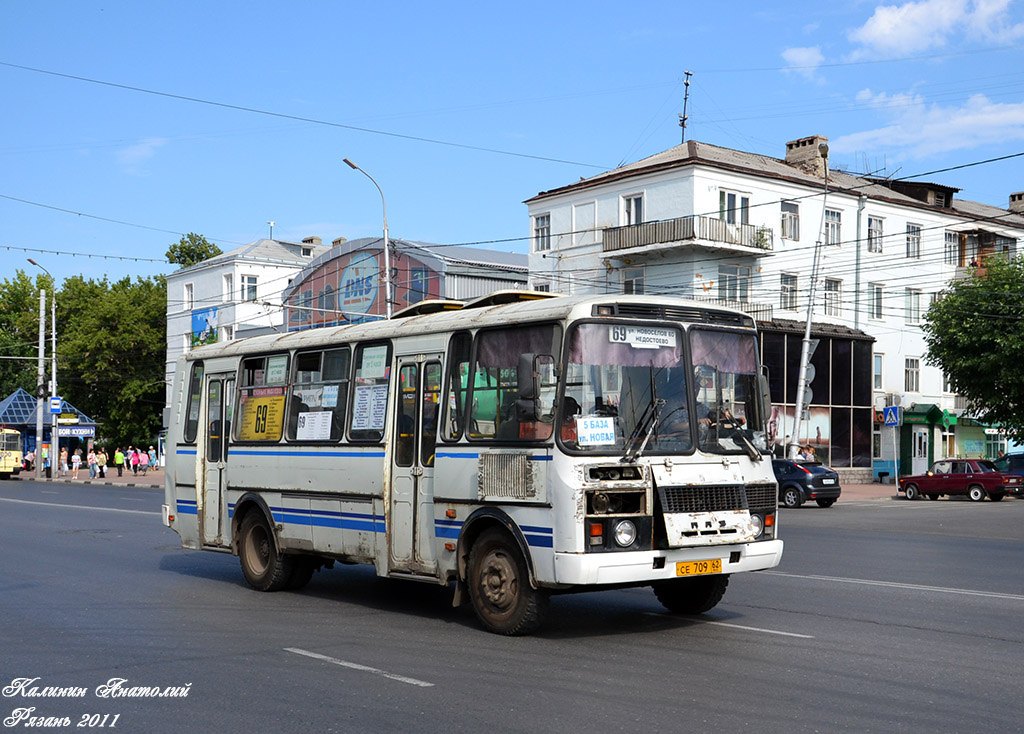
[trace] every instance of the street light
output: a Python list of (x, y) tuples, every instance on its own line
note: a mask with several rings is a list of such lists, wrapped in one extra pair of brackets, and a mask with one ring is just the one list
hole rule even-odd
[(824, 190), (821, 223), (819, 230), (819, 236), (815, 244), (807, 307), (804, 337), (802, 342), (793, 431), (790, 444), (787, 449), (788, 458), (794, 460), (798, 456), (802, 414), (808, 407), (809, 400), (805, 400), (808, 384), (807, 375), (811, 349), (811, 330), (815, 290), (817, 281), (824, 226), (828, 187), (828, 158), (829, 148), (826, 143), (819, 143), (818, 151), (824, 163)]
[[(51, 321), (51, 350), (52, 354), (51, 369), (51, 397), (57, 397), (57, 365), (56, 306), (56, 287), (55, 280), (49, 271), (31, 258), (27, 258), (28, 262), (43, 270), (51, 281), (52, 300)], [(59, 454), (58, 415), (54, 412), (51, 419), (51, 447), (49, 456), (51, 471), (51, 479), (57, 478), (59, 467)], [(37, 447), (41, 443), (42, 433), (42, 397), (37, 394), (37, 408), (39, 412), (37, 419)], [(37, 452), (36, 473), (36, 478), (41, 477), (41, 466), (40, 457)], [(44, 326), (41, 318), (40, 329), (40, 345), (44, 344)], [(43, 377), (43, 370), (39, 369), (39, 376), (40, 385)]]
[(392, 313), (392, 307), (390, 265), (390, 250), (388, 234), (388, 228), (386, 214), (386, 205), (382, 189), (373, 177), (350, 160), (345, 157), (344, 161), (349, 167), (362, 173), (369, 178), (379, 191), (382, 200), (383, 218), (384, 260), (384, 276), (382, 280), (385, 296), (385, 313), (387, 319), (391, 319)]

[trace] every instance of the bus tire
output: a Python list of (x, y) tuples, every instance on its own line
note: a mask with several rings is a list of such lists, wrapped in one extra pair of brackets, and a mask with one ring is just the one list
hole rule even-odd
[(532, 588), (525, 559), (514, 541), (507, 532), (495, 527), (485, 530), (473, 544), (470, 552), (467, 584), (472, 605), (482, 624), (490, 631), (505, 635), (522, 635), (534, 631), (542, 624), (549, 607), (548, 592)]
[(308, 584), (317, 568), (317, 562), (315, 558), (304, 556), (298, 556), (293, 559), (293, 568), (286, 587), (289, 590), (299, 590), (303, 588)]
[(723, 597), (729, 582), (729, 575), (710, 575), (691, 579), (674, 579), (656, 583), (653, 587), (655, 595), (661, 604), (672, 612), (683, 614), (702, 614), (715, 607)]
[(243, 573), (248, 584), (253, 588), (260, 591), (276, 591), (287, 587), (292, 578), (294, 565), (293, 558), (282, 554), (278, 551), (273, 533), (265, 520), (259, 512), (253, 511), (246, 515), (241, 524), (239, 550), (239, 557)]

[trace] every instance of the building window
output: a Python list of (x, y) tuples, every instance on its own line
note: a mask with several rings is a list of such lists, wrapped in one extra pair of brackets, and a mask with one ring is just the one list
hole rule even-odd
[(919, 324), (921, 320), (921, 298), (922, 292), (917, 289), (911, 289), (909, 288), (905, 290), (906, 313), (906, 324)]
[(782, 238), (797, 241), (799, 240), (799, 205), (796, 203), (783, 201), (781, 204), (782, 211), (781, 232)]
[(747, 302), (749, 298), (751, 268), (747, 266), (729, 265), (719, 265), (719, 297), (723, 299), (738, 302)]
[(836, 210), (831, 210), (825, 209), (825, 216), (824, 245), (841, 245), (841, 212)]
[(1005, 454), (1007, 449), (1008, 443), (1006, 436), (998, 433), (986, 433), (985, 440), (985, 457), (988, 459), (995, 459)]
[(943, 393), (954, 393), (954, 389), (952, 385), (950, 376), (947, 373), (943, 372)]
[(868, 246), (867, 248), (869, 252), (882, 253), (883, 249), (882, 239), (883, 237), (883, 219), (876, 217), (868, 217)]
[(836, 279), (826, 279), (824, 285), (824, 298), (825, 314), (831, 316), (839, 316), (841, 312), (841, 281)]
[(920, 361), (918, 358), (908, 357), (905, 360), (905, 392), (919, 392), (920, 388)]
[(780, 308), (786, 310), (797, 310), (798, 286), (798, 276), (794, 274), (782, 273), (780, 287)]
[(257, 298), (257, 276), (253, 275), (243, 275), (241, 278), (241, 300), (246, 301), (255, 301)]
[(301, 256), (304, 257), (311, 257), (312, 255), (312, 248), (308, 247), (302, 247), (301, 250)]
[(184, 310), (191, 311), (194, 307), (194, 288), (192, 283), (186, 283), (184, 286), (184, 295), (183, 302)]
[(729, 224), (749, 224), (749, 212), (750, 200), (748, 195), (722, 190), (720, 193), (720, 219)]
[(550, 250), (550, 214), (543, 214), (534, 216), (533, 236), (534, 238), (534, 250), (539, 252)]
[(623, 270), (623, 293), (628, 295), (631, 294), (643, 294), (645, 291), (645, 274), (643, 268), (628, 268)]
[(533, 290), (540, 292), (550, 292), (551, 288), (550, 283), (546, 282), (535, 282), (533, 286)]
[(958, 266), (961, 264), (960, 259), (960, 237), (958, 233), (946, 230), (945, 236), (944, 263), (950, 265)]
[(881, 424), (877, 423), (874, 423), (873, 428), (873, 441), (872, 446), (873, 458), (877, 459), (881, 458), (882, 437)]
[(643, 194), (632, 194), (622, 198), (623, 205), (622, 222), (625, 226), (640, 224), (644, 221), (643, 216)]
[(877, 390), (883, 389), (883, 354), (873, 354), (873, 388)]
[(1016, 251), (1016, 239), (998, 235), (996, 235), (995, 248), (997, 253), (1004, 254), (1011, 258), (1015, 257)]
[(882, 304), (883, 296), (883, 285), (871, 283), (868, 287), (869, 295), (868, 314), (869, 318), (879, 320), (883, 318)]
[(233, 326), (227, 326), (221, 327), (221, 333), (222, 341), (229, 341), (233, 340)]
[(223, 276), (222, 299), (223, 302), (230, 302), (233, 297), (233, 277), (230, 273)]
[(906, 242), (907, 250), (906, 254), (908, 258), (917, 259), (921, 257), (921, 225), (908, 223), (906, 227)]

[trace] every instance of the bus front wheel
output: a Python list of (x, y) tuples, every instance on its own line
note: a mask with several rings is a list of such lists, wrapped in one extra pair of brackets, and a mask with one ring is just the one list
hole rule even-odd
[(484, 531), (473, 545), (470, 553), (467, 583), (472, 604), (479, 619), (488, 630), (502, 635), (520, 635), (532, 632), (541, 625), (549, 607), (548, 592), (531, 587), (527, 566), (522, 554), (512, 538), (501, 529), (491, 528)]
[(248, 513), (242, 522), (240, 532), (239, 556), (243, 574), (248, 584), (253, 588), (260, 591), (276, 591), (287, 587), (293, 578), (293, 559), (289, 556), (281, 554), (278, 550), (271, 530), (262, 516), (256, 511)]
[(683, 614), (701, 614), (710, 610), (720, 602), (728, 585), (729, 575), (710, 575), (691, 579), (675, 579), (656, 583), (653, 587), (657, 600), (670, 611)]

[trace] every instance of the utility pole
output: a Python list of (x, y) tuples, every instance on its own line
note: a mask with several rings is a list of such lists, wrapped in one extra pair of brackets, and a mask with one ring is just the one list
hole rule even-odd
[(45, 311), (46, 293), (45, 289), (40, 289), (39, 300), (39, 323), (38, 346), (37, 377), (37, 402), (36, 431), (34, 475), (37, 480), (42, 477), (42, 452), (44, 397), (46, 392), (45, 379)]
[(679, 126), (682, 128), (681, 143), (685, 143), (686, 127), (686, 123), (688, 119), (687, 111), (689, 92), (690, 78), (693, 72), (689, 71), (684, 71), (685, 78), (684, 82), (685, 88), (683, 113), (679, 117)]
[(827, 200), (829, 167), (828, 162), (829, 147), (825, 142), (818, 145), (819, 154), (824, 160), (824, 194), (822, 202), (822, 215), (818, 238), (815, 244), (808, 298), (804, 337), (802, 341), (799, 376), (795, 408), (794, 425), (790, 443), (787, 449), (787, 457), (792, 460), (797, 458), (799, 447), (801, 425), (803, 412), (808, 409), (809, 400), (805, 400), (808, 389), (808, 372), (811, 350), (811, 329), (815, 294), (825, 221), (825, 212)]

